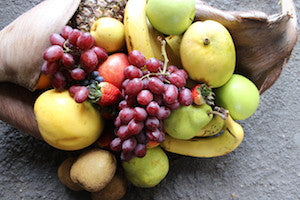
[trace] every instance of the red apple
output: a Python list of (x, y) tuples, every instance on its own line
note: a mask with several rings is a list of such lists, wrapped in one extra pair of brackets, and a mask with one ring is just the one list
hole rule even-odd
[(124, 70), (129, 64), (127, 55), (123, 53), (116, 53), (111, 55), (99, 66), (98, 70), (99, 74), (99, 75), (103, 77), (105, 81), (110, 83), (121, 89), (122, 83), (123, 82), (125, 78), (124, 74)]

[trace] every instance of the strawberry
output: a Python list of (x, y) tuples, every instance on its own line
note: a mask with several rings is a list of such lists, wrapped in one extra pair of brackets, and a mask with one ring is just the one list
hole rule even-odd
[(196, 84), (192, 89), (193, 102), (198, 105), (201, 105), (205, 103), (209, 105), (214, 105), (214, 96), (215, 96), (213, 92), (212, 91), (211, 87), (205, 84)]
[(110, 55), (99, 67), (98, 69), (99, 75), (103, 77), (105, 81), (110, 83), (121, 89), (122, 85), (122, 81), (123, 82), (125, 78), (124, 74), (124, 70), (129, 64), (127, 55), (123, 53), (117, 53)]
[(89, 92), (89, 98), (92, 102), (97, 103), (101, 106), (105, 106), (112, 105), (116, 103), (120, 100), (121, 94), (121, 92), (117, 87), (110, 83), (106, 82), (102, 82), (100, 83), (96, 82), (88, 86)]

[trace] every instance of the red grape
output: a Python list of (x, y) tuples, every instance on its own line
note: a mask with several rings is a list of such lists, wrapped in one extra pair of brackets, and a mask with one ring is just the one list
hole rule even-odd
[(146, 145), (144, 144), (140, 144), (136, 145), (136, 146), (134, 150), (134, 152), (135, 156), (140, 157), (144, 157), (146, 154)]
[(57, 89), (58, 90), (63, 90), (65, 88), (66, 84), (66, 79), (61, 72), (57, 72), (52, 76), (52, 80), (51, 80), (53, 87)]
[(181, 70), (177, 70), (177, 71), (173, 73), (181, 76), (186, 80), (188, 79), (188, 73), (183, 69), (179, 69)]
[(51, 62), (57, 61), (58, 60), (62, 57), (63, 53), (63, 48), (61, 46), (57, 45), (54, 45), (49, 47), (44, 51), (43, 56), (44, 60)]
[(164, 100), (166, 104), (171, 104), (175, 102), (178, 98), (178, 90), (176, 86), (169, 84), (167, 85), (166, 86), (165, 91), (163, 95)]
[(142, 122), (137, 122), (133, 119), (129, 122), (128, 127), (128, 131), (130, 135), (136, 135), (143, 129), (144, 125)]
[(114, 121), (114, 123), (115, 127), (119, 127), (123, 124), (122, 123), (120, 119), (120, 117), (116, 117)]
[(135, 107), (134, 110), (134, 119), (137, 121), (142, 121), (146, 120), (146, 119), (148, 115), (145, 109), (140, 107)]
[(148, 88), (149, 83), (149, 79), (147, 78), (146, 78), (142, 80), (143, 84), (143, 89), (148, 89), (149, 87)]
[(72, 70), (71, 73), (71, 77), (75, 80), (83, 80), (85, 78), (86, 74), (84, 70), (80, 68), (76, 68)]
[(76, 42), (77, 44), (77, 39), (78, 39), (81, 34), (82, 36), (82, 32), (81, 31), (77, 29), (73, 29), (72, 32), (70, 32), (68, 37), (69, 43), (75, 46), (77, 45)]
[(167, 104), (166, 106), (172, 110), (176, 110), (177, 109), (180, 107), (180, 103), (176, 100), (175, 102), (171, 104)]
[(126, 101), (128, 106), (130, 107), (137, 103), (136, 98), (136, 96), (126, 95), (125, 98)]
[(161, 132), (159, 129), (156, 129), (152, 131), (148, 130), (146, 133), (147, 139), (150, 141), (155, 141), (159, 140), (159, 139)]
[(123, 100), (119, 103), (118, 108), (119, 106), (119, 110), (121, 110), (125, 108), (128, 108), (129, 107), (127, 103), (127, 101)]
[(159, 106), (157, 102), (155, 102), (153, 101), (149, 103), (146, 108), (147, 113), (151, 116), (156, 116), (157, 113), (160, 107)]
[(164, 82), (166, 80), (166, 76), (164, 75), (159, 75), (155, 76), (161, 81)]
[(148, 86), (151, 91), (156, 94), (160, 94), (164, 92), (165, 88), (164, 89), (164, 84), (159, 78), (153, 77), (151, 78), (150, 78)]
[(136, 67), (141, 68), (145, 65), (146, 61), (146, 59), (143, 54), (139, 51), (138, 50), (134, 50), (130, 52), (128, 56), (128, 60), (130, 64), (136, 66)]
[(127, 139), (129, 135), (128, 132), (128, 127), (127, 125), (123, 125), (119, 127), (116, 133), (117, 137), (118, 137), (122, 140), (126, 139), (126, 137)]
[(181, 105), (188, 106), (192, 104), (193, 102), (193, 98), (191, 90), (187, 89), (189, 88), (185, 88), (179, 91), (179, 101)]
[(153, 131), (159, 127), (159, 120), (155, 117), (148, 117), (145, 123), (145, 126), (148, 130)]
[(78, 47), (83, 50), (90, 49), (94, 44), (94, 37), (88, 32), (86, 32), (82, 34), (78, 37), (76, 44), (77, 46)]
[(77, 89), (75, 93), (74, 98), (77, 103), (82, 103), (88, 99), (89, 90), (86, 88), (88, 87), (82, 86), (81, 87)]
[(98, 58), (99, 61), (101, 62), (105, 61), (108, 57), (108, 54), (106, 50), (97, 46), (94, 46), (92, 49), (96, 54)]
[(137, 102), (142, 105), (148, 105), (153, 99), (153, 95), (150, 91), (146, 90), (142, 90), (137, 96)]
[(161, 105), (163, 104), (163, 96), (160, 94), (154, 94), (153, 101), (157, 102), (160, 106)]
[(127, 139), (122, 143), (122, 149), (124, 153), (126, 153), (130, 152), (134, 150), (137, 144), (137, 142), (135, 138), (133, 137), (131, 137)]
[(72, 86), (68, 89), (68, 90), (71, 97), (75, 97), (74, 96), (77, 90), (81, 87), (83, 87), (78, 85), (74, 85)]
[(110, 144), (110, 149), (114, 151), (121, 151), (122, 149), (122, 140), (120, 138), (116, 138), (112, 140)]
[(97, 66), (98, 64), (98, 60), (97, 56), (94, 51), (90, 50), (85, 50), (87, 51), (84, 51), (81, 55), (80, 59), (83, 65), (84, 69), (88, 72), (94, 71), (94, 70)]
[(62, 30), (61, 34), (64, 39), (68, 39), (68, 38), (70, 34), (73, 30), (70, 26), (64, 26), (62, 29)]
[(166, 69), (171, 73), (172, 73), (178, 70), (178, 68), (176, 66), (172, 65), (171, 65)]
[(168, 118), (171, 112), (170, 109), (164, 106), (161, 106), (157, 114), (157, 118), (160, 120), (164, 120), (164, 119)]
[(153, 73), (158, 72), (158, 71), (160, 67), (160, 61), (158, 59), (154, 58), (151, 58), (147, 60), (145, 65), (146, 65), (147, 70), (148, 70)]
[(119, 115), (121, 122), (125, 124), (129, 123), (130, 120), (133, 119), (134, 115), (134, 110), (131, 108), (126, 108), (122, 109), (119, 113)]
[(59, 66), (60, 65), (56, 62), (51, 62), (45, 61), (42, 66), (42, 70), (41, 68), (42, 73), (46, 75), (50, 75), (54, 74), (57, 70)]
[(157, 140), (156, 141), (156, 142), (161, 143), (165, 140), (165, 133), (161, 132), (160, 133)]
[(122, 83), (122, 88), (125, 89), (126, 87), (126, 86), (130, 80), (131, 79), (125, 79)]
[(168, 78), (168, 79), (170, 82), (172, 84), (179, 88), (180, 88), (184, 87), (186, 83), (186, 79), (182, 76), (178, 74), (174, 73), (171, 73), (169, 77)]
[(61, 60), (63, 65), (66, 67), (71, 68), (74, 66), (75, 62), (75, 61), (72, 55), (68, 53), (64, 53), (62, 56)]
[(133, 156), (134, 155), (133, 152), (126, 152), (128, 153), (124, 152), (121, 152), (120, 157), (121, 160), (124, 161), (129, 161)]
[(53, 45), (58, 45), (63, 47), (63, 46), (65, 42), (65, 40), (60, 34), (54, 33), (50, 35), (50, 43)]
[(134, 66), (131, 65), (127, 67), (124, 70), (125, 79), (126, 78), (128, 79), (141, 78), (143, 75), (142, 71), (138, 68)]
[(148, 142), (148, 140), (144, 132), (144, 131), (140, 132), (139, 134), (135, 135), (136, 138), (139, 144), (147, 144)]
[(137, 95), (143, 88), (143, 84), (141, 80), (137, 78), (133, 78), (135, 79), (130, 80), (126, 86), (125, 93), (129, 95)]

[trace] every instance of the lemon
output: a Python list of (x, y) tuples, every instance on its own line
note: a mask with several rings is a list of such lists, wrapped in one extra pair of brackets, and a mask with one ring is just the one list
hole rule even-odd
[(135, 157), (133, 157), (130, 161), (126, 162), (122, 162), (122, 165), (124, 169), (125, 173), (125, 175), (130, 182), (134, 185), (138, 187), (148, 188), (153, 187), (158, 184), (164, 179), (167, 174), (169, 170), (169, 161), (167, 156), (163, 150), (159, 147), (154, 147), (156, 148), (147, 149), (147, 152), (145, 156), (141, 158)]
[(96, 141), (99, 137), (103, 129), (103, 121), (98, 111), (87, 101), (80, 104), (75, 102), (73, 98), (70, 96), (68, 91), (59, 92), (53, 89), (51, 89), (41, 94), (37, 99), (34, 105), (34, 111), (38, 125), (39, 130), (44, 140), (53, 147), (64, 150), (78, 150), (87, 147)]
[(190, 78), (196, 81), (208, 84), (212, 87), (219, 87), (225, 84), (229, 80), (233, 73), (235, 68), (236, 60), (236, 56), (234, 44), (231, 36), (227, 29), (221, 24), (215, 21), (207, 20), (202, 22), (200, 21), (193, 23), (187, 30), (184, 34), (180, 46), (180, 57), (184, 68), (188, 73)]
[(124, 26), (121, 22), (114, 18), (108, 17), (103, 17), (101, 18), (100, 18), (96, 21), (93, 24), (90, 31), (91, 35), (94, 37), (96, 46), (98, 46), (105, 49), (106, 51), (110, 52), (114, 52), (120, 50), (124, 46), (125, 42), (125, 37)]

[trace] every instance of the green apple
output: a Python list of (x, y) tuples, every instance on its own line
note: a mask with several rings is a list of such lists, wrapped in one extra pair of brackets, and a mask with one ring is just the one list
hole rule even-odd
[(250, 80), (243, 76), (237, 74), (233, 74), (229, 81), (221, 87), (216, 89), (215, 93), (216, 95), (216, 104), (228, 110), (232, 118), (236, 120), (243, 120), (251, 116), (257, 109), (259, 104), (260, 98), (259, 92), (256, 86)]
[(196, 81), (200, 82), (205, 83), (214, 88), (219, 87), (226, 83), (230, 78), (234, 72), (236, 61), (236, 56), (234, 44), (231, 36), (226, 28), (221, 24), (215, 21), (207, 20), (202, 22), (200, 21), (193, 23), (187, 30), (184, 34), (180, 44), (180, 57), (184, 68), (188, 73), (190, 78)]
[(204, 126), (208, 124), (211, 120), (213, 115), (209, 114), (209, 112), (213, 110), (212, 109), (209, 105), (205, 104), (199, 106), (198, 105), (182, 106), (176, 110), (172, 111), (170, 116), (166, 119), (164, 121), (164, 129), (171, 137), (179, 139), (183, 139), (187, 140), (192, 138), (196, 136)]
[(155, 29), (165, 34), (170, 35), (179, 35), (183, 33), (191, 24), (194, 19), (195, 13), (195, 0), (148, 0), (146, 8), (146, 13), (149, 20)]

